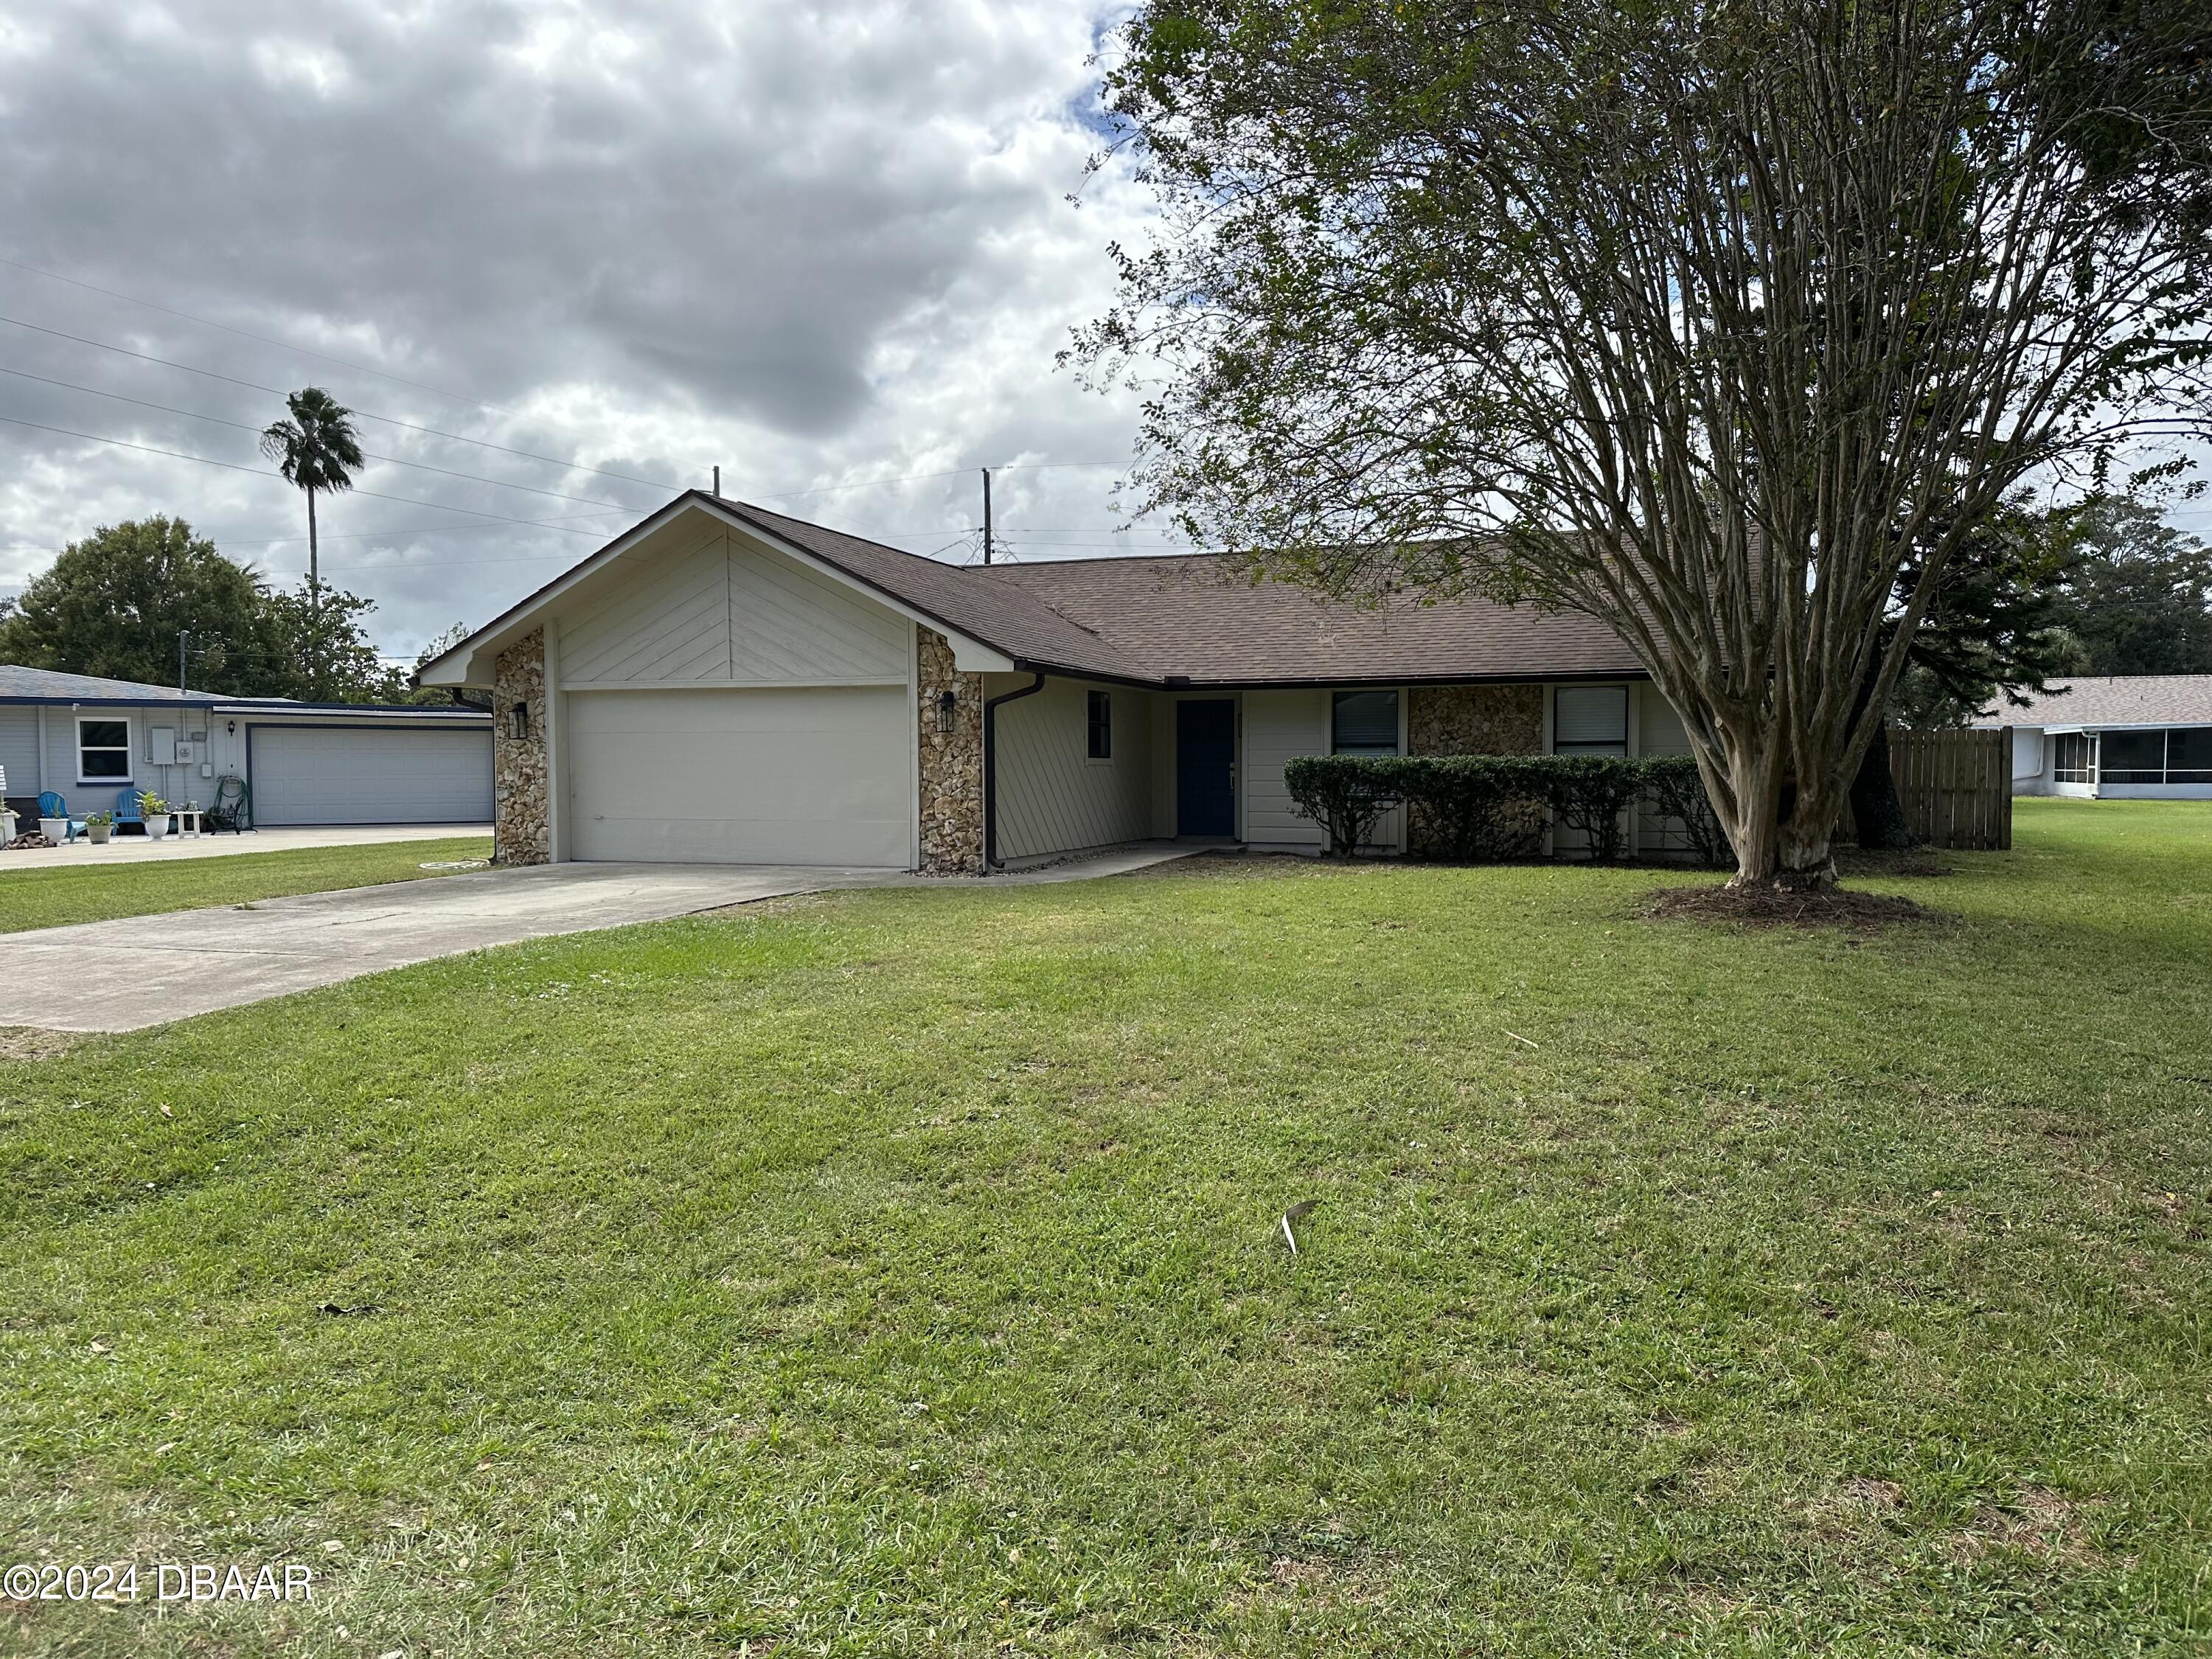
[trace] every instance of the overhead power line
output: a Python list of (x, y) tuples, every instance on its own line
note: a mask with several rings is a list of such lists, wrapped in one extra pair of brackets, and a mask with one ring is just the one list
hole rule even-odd
[[(0, 415), (0, 422), (79, 439), (254, 475), (280, 478), (283, 475), (270, 469), (254, 467), (95, 434), (91, 434)], [(531, 521), (507, 515), (376, 491), (355, 489), (345, 492), (362, 497), (394, 501), (509, 524), (549, 524), (552, 521)], [(578, 529), (570, 533), (592, 534), (592, 531)]]
[(55, 281), (282, 349), (305, 356), (507, 416), (514, 412), (467, 395), (407, 379), (380, 369), (325, 354), (308, 348), (216, 321), (0, 256), (0, 264)]
[[(36, 374), (0, 365), (0, 373), (30, 380), (259, 434), (263, 428), (197, 411), (188, 410)], [(398, 458), (364, 451), (366, 459), (449, 477), (624, 512), (638, 510), (629, 505), (596, 498), (588, 498), (440, 467)]]
[[(350, 411), (364, 418), (440, 438), (471, 445), (554, 465), (660, 489), (680, 489), (684, 486), (584, 465), (577, 462), (539, 454), (362, 410)], [(254, 391), (279, 398), (290, 395), (283, 390), (8, 316), (0, 316), (0, 321), (40, 333)]]

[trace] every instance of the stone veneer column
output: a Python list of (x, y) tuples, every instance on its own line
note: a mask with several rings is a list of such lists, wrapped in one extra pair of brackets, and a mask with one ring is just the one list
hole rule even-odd
[[(1542, 745), (1544, 688), (1539, 684), (1417, 686), (1410, 689), (1407, 714), (1408, 752), (1413, 755), (1497, 755), (1539, 753)], [(1410, 828), (1410, 848), (1416, 853), (1435, 850), (1421, 813), (1416, 810)], [(1528, 852), (1540, 846), (1540, 833), (1531, 822)]]
[[(544, 635), (541, 628), (501, 653), (496, 659), (494, 690), (495, 836), (494, 862), (501, 865), (535, 865), (550, 861), (547, 750), (548, 729), (544, 665)], [(512, 709), (519, 702), (527, 708), (528, 735), (520, 740), (512, 735)]]
[[(982, 675), (957, 672), (948, 641), (933, 630), (918, 627), (918, 699), (921, 812), (921, 868), (925, 874), (975, 875), (984, 874), (982, 776), (982, 708), (985, 694)], [(951, 732), (939, 730), (939, 698), (948, 689), (957, 698)]]

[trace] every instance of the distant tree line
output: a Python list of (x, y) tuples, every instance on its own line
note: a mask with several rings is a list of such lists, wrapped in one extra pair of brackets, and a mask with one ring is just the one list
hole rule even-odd
[[(2017, 695), (2063, 684), (2068, 676), (2212, 673), (2212, 546), (2169, 524), (2156, 506), (2136, 498), (2110, 495), (2041, 513), (2020, 503), (2008, 504), (1979, 527), (1917, 635), (1888, 710), (1896, 723), (1912, 727), (1959, 726), (1982, 714), (1998, 713)], [(1909, 565), (1901, 586), (1909, 588), (1915, 573)]]
[(167, 686), (178, 683), (179, 634), (185, 634), (185, 678), (191, 689), (237, 696), (274, 696), (319, 702), (449, 702), (449, 693), (413, 691), (403, 670), (382, 662), (362, 625), (374, 603), (325, 584), (304, 581), (297, 590), (275, 586), (253, 569), (228, 558), (183, 520), (158, 516), (102, 527), (70, 545), (0, 616), (0, 662)]

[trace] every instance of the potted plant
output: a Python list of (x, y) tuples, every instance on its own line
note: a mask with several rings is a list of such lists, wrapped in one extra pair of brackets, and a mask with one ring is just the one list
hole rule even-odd
[(106, 844), (110, 840), (113, 822), (112, 812), (102, 811), (89, 814), (84, 821), (86, 832), (90, 841), (96, 845)]
[(169, 805), (164, 798), (151, 791), (142, 791), (138, 797), (140, 807), (144, 817), (144, 831), (149, 839), (157, 840), (166, 836), (169, 829)]

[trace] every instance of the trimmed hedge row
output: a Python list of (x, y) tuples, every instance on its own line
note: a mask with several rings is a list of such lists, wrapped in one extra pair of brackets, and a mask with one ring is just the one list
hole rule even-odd
[(1401, 804), (1412, 810), (1421, 840), (1437, 855), (1457, 861), (1533, 856), (1547, 824), (1582, 833), (1595, 860), (1618, 860), (1626, 852), (1623, 814), (1640, 804), (1682, 822), (1694, 854), (1705, 864), (1725, 864), (1729, 851), (1690, 757), (1521, 756), (1303, 757), (1285, 763), (1285, 786), (1300, 812), (1325, 827), (1332, 853), (1342, 857), (1368, 842), (1382, 815)]

